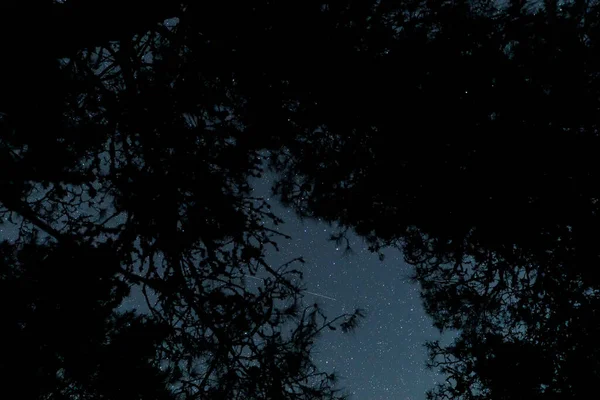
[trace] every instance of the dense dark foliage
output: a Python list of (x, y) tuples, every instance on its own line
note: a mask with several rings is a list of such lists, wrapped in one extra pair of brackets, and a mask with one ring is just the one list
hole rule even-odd
[[(598, 109), (598, 4), (579, 2), (561, 5), (526, 3), (522, 9), (513, 4), (505, 11), (494, 11), (482, 4), (431, 2), (411, 19), (401, 20), (406, 14), (396, 15), (397, 34), (377, 66), (367, 75), (372, 86), (348, 85), (359, 90), (344, 93), (341, 100), (348, 117), (341, 121), (329, 113), (311, 113), (304, 130), (274, 160), (275, 167), (285, 173), (275, 190), (302, 215), (335, 221), (369, 239), (374, 251), (390, 245), (403, 250), (407, 261), (415, 266), (415, 280), (421, 284), (425, 307), (440, 330), (455, 329), (461, 334), (450, 347), (430, 342), (431, 364), (449, 375), (447, 383), (431, 393), (432, 398), (453, 399), (580, 398), (592, 390), (600, 373), (597, 346), (592, 338), (597, 334), (599, 232), (598, 215)], [(324, 85), (320, 87), (325, 101), (336, 87)], [(343, 230), (333, 238), (343, 241)]]
[[(203, 14), (217, 10), (176, 7), (128, 25), (132, 18), (118, 14), (120, 3), (66, 1), (46, 9), (48, 15), (33, 14), (30, 29), (40, 37), (40, 51), (26, 47), (35, 41), (24, 35), (4, 49), (11, 62), (3, 65), (0, 139), (0, 217), (19, 226), (18, 238), (3, 241), (1, 274), (3, 318), (2, 327), (8, 334), (5, 355), (0, 364), (2, 381), (24, 387), (22, 398), (107, 399), (343, 399), (336, 385), (336, 375), (320, 371), (312, 362), (311, 353), (315, 340), (324, 329), (353, 330), (362, 312), (327, 320), (318, 304), (303, 304), (301, 287), (291, 281), (302, 273), (293, 268), (303, 261), (300, 257), (280, 266), (267, 265), (264, 254), (287, 236), (269, 227), (282, 222), (263, 199), (253, 197), (248, 179), (262, 174), (261, 141), (247, 141), (247, 129), (240, 119), (243, 98), (232, 89), (233, 81), (225, 59), (205, 62), (227, 48), (201, 36), (204, 22), (207, 32), (222, 29)], [(119, 304), (134, 289), (147, 297), (148, 315), (126, 311)], [(259, 274), (266, 279), (258, 291), (246, 288), (245, 277)], [(162, 20), (173, 15), (180, 17), (176, 28)], [(44, 37), (45, 27), (66, 23)], [(17, 4), (5, 6), (15, 12), (27, 12)], [(105, 25), (93, 24), (93, 18), (106, 17)]]
[[(432, 367), (441, 367), (450, 379), (430, 394), (433, 399), (580, 398), (592, 390), (600, 372), (597, 350), (598, 246), (598, 83), (599, 6), (592, 2), (510, 2), (504, 6), (484, 1), (276, 1), (163, 3), (142, 14), (134, 3), (67, 1), (32, 14), (28, 27), (12, 18), (1, 27), (6, 41), (0, 101), (0, 200), (3, 216), (22, 224), (18, 241), (3, 244), (2, 284), (7, 327), (20, 354), (1, 364), (5, 376), (40, 378), (29, 397), (43, 398), (53, 391), (63, 397), (149, 398), (147, 393), (113, 391), (136, 388), (114, 372), (128, 370), (129, 382), (153, 381), (152, 396), (188, 398), (336, 398), (331, 379), (313, 368), (309, 351), (318, 332), (331, 324), (317, 307), (301, 308), (301, 289), (291, 284), (291, 263), (276, 269), (264, 263), (264, 253), (284, 236), (266, 226), (281, 222), (261, 199), (253, 198), (247, 179), (262, 175), (265, 162), (281, 176), (273, 190), (301, 215), (338, 223), (343, 228), (334, 238), (341, 241), (349, 229), (368, 239), (374, 251), (390, 246), (401, 248), (421, 285), (425, 308), (440, 329), (460, 331), (453, 344), (428, 343)], [(147, 293), (150, 317), (114, 310), (131, 285)], [(239, 276), (256, 274), (259, 269), (271, 275), (260, 293), (248, 292)], [(57, 331), (48, 335), (33, 327), (54, 320)], [(15, 14), (28, 12), (20, 2), (1, 6)], [(67, 342), (75, 316), (81, 333)], [(117, 362), (120, 345), (136, 349)], [(354, 327), (358, 313), (341, 322), (344, 329)], [(89, 361), (72, 352), (88, 345)]]

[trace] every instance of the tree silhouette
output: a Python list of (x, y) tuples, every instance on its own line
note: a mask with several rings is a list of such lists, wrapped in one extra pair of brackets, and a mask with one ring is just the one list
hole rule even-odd
[[(298, 134), (286, 142), (286, 147), (272, 156), (270, 165), (282, 175), (274, 190), (302, 216), (340, 222), (343, 229), (332, 237), (339, 240), (349, 228), (368, 239), (374, 252), (390, 245), (402, 249), (408, 262), (415, 266), (414, 280), (420, 283), (425, 307), (440, 330), (457, 329), (460, 337), (450, 346), (430, 342), (431, 367), (441, 367), (450, 379), (429, 395), (435, 399), (581, 398), (600, 374), (595, 344), (590, 340), (597, 324), (598, 278), (598, 223), (597, 158), (598, 144), (596, 114), (598, 109), (597, 62), (594, 55), (597, 46), (598, 4), (515, 4), (502, 11), (482, 2), (427, 3), (411, 10), (405, 3), (390, 13), (397, 33), (371, 65), (365, 61), (336, 75), (338, 64), (323, 81), (304, 82), (306, 91), (314, 94), (310, 106), (298, 107), (292, 117)], [(368, 60), (381, 42), (365, 42), (366, 52), (355, 51), (356, 60)]]
[[(114, 337), (112, 349), (98, 348), (91, 359), (100, 360), (73, 379), (74, 388), (115, 397), (122, 381), (104, 365), (135, 366), (135, 380), (157, 375), (155, 392), (182, 398), (336, 398), (332, 377), (317, 371), (310, 361), (310, 349), (319, 331), (335, 323), (325, 319), (318, 307), (301, 307), (301, 290), (290, 282), (293, 262), (274, 269), (263, 257), (282, 235), (264, 224), (282, 222), (261, 199), (253, 198), (247, 178), (262, 176), (264, 154), (280, 178), (273, 191), (302, 216), (338, 222), (342, 228), (366, 237), (374, 252), (391, 245), (402, 249), (421, 286), (425, 307), (440, 330), (455, 329), (461, 334), (451, 346), (429, 343), (432, 367), (441, 367), (450, 379), (429, 395), (434, 398), (578, 398), (591, 389), (599, 371), (595, 347), (598, 258), (597, 122), (598, 100), (598, 5), (579, 1), (567, 4), (512, 1), (505, 8), (487, 1), (386, 1), (356, 2), (312, 1), (284, 2), (269, 1), (188, 3), (176, 7), (163, 4), (145, 17), (131, 18), (137, 8), (111, 3), (68, 1), (63, 5), (46, 3), (48, 14), (30, 14), (38, 34), (60, 20), (60, 27), (37, 41), (11, 41), (4, 50), (16, 61), (2, 65), (6, 89), (1, 96), (0, 197), (5, 216), (22, 222), (18, 244), (7, 244), (6, 254), (15, 254), (26, 242), (44, 254), (77, 254), (112, 263), (114, 279), (140, 286), (148, 299), (151, 317), (114, 314), (117, 299), (101, 308), (106, 316), (88, 335)], [(122, 362), (115, 361), (119, 348), (140, 335), (147, 323), (158, 331)], [(241, 275), (255, 275), (259, 269), (271, 276), (257, 294), (245, 289)], [(58, 385), (52, 372), (62, 361), (49, 357), (38, 388)], [(90, 307), (108, 294), (100, 289), (80, 294)], [(37, 263), (11, 261), (4, 264), (35, 271)], [(20, 24), (10, 21), (3, 32), (25, 32)], [(342, 321), (341, 328), (352, 328), (360, 312)], [(161, 23), (170, 16), (179, 18), (173, 27)], [(112, 23), (92, 24), (91, 14)], [(89, 287), (102, 287), (91, 277)]]
[[(268, 228), (270, 222), (281, 223), (263, 199), (252, 197), (248, 178), (262, 174), (261, 151), (267, 142), (248, 140), (242, 116), (245, 98), (234, 91), (227, 58), (202, 67), (202, 60), (232, 50), (210, 40), (223, 29), (191, 4), (179, 9), (180, 23), (174, 28), (161, 23), (162, 12), (132, 30), (121, 22), (112, 27), (85, 26), (80, 37), (57, 44), (41, 37), (40, 52), (28, 50), (26, 41), (13, 42), (6, 53), (20, 57), (4, 71), (8, 90), (1, 101), (0, 216), (19, 225), (18, 239), (3, 242), (2, 295), (8, 316), (3, 322), (11, 334), (14, 354), (2, 361), (0, 373), (8, 382), (23, 383), (25, 398), (282, 399), (336, 399), (345, 397), (335, 387), (336, 375), (319, 371), (311, 360), (312, 345), (325, 328), (355, 329), (361, 311), (328, 320), (318, 305), (302, 304), (302, 289), (290, 280), (301, 272), (292, 268), (301, 258), (277, 267), (265, 263), (265, 251), (285, 235)], [(67, 18), (57, 34), (92, 20), (74, 21), (75, 15), (114, 16), (105, 6), (69, 1), (51, 7), (47, 21), (40, 13), (31, 18), (38, 33), (63, 17)], [(118, 311), (121, 301), (135, 285), (146, 297), (149, 315)], [(255, 294), (244, 285), (244, 275), (255, 276), (259, 270), (269, 276)], [(199, 39), (202, 24), (206, 24), (207, 39)], [(26, 94), (17, 87), (27, 79)], [(317, 12), (317, 3), (303, 10)], [(241, 81), (250, 82), (256, 75), (252, 74)], [(257, 36), (265, 26), (253, 28)]]
[(78, 398), (127, 398), (174, 399), (167, 387), (168, 375), (147, 362), (155, 357), (156, 348), (166, 337), (166, 326), (132, 313), (116, 313), (115, 309), (129, 291), (127, 284), (114, 277), (119, 266), (73, 249), (57, 246), (45, 246), (32, 242), (17, 245), (3, 241), (1, 245), (2, 263), (0, 281), (3, 319), (2, 323), (5, 342), (0, 368), (3, 382), (19, 388), (22, 398), (34, 399), (51, 397), (63, 399)]

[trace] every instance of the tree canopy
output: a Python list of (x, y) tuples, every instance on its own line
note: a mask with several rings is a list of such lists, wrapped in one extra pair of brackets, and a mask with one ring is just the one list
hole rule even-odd
[[(149, 398), (337, 398), (335, 378), (314, 368), (309, 352), (320, 330), (339, 324), (346, 330), (355, 327), (361, 311), (328, 321), (318, 306), (302, 307), (301, 289), (290, 282), (295, 261), (275, 269), (263, 257), (283, 236), (267, 224), (282, 222), (262, 199), (252, 197), (248, 179), (262, 175), (265, 163), (280, 175), (273, 191), (300, 215), (338, 223), (342, 228), (335, 240), (351, 229), (368, 240), (374, 252), (390, 246), (402, 249), (421, 287), (425, 308), (439, 328), (460, 331), (454, 344), (429, 343), (432, 367), (441, 368), (450, 379), (429, 395), (441, 399), (579, 398), (589, 391), (600, 373), (596, 346), (598, 286), (598, 194), (597, 184), (598, 40), (600, 7), (594, 2), (509, 2), (506, 6), (484, 1), (265, 1), (162, 4), (147, 14), (137, 13), (144, 5), (66, 0), (63, 4), (41, 3), (37, 14), (16, 3), (2, 6), (14, 13), (31, 14), (31, 31), (13, 19), (1, 31), (19, 33), (3, 50), (12, 61), (1, 66), (3, 91), (0, 97), (0, 213), (21, 224), (18, 241), (3, 243), (1, 281), (8, 324), (16, 348), (29, 350), (0, 364), (5, 376), (36, 376), (30, 397)], [(131, 286), (140, 286), (149, 298), (150, 316), (115, 311)], [(260, 268), (271, 275), (258, 295), (245, 289), (240, 275), (255, 275)], [(136, 383), (148, 379), (157, 385), (142, 393)], [(40, 332), (49, 321), (58, 328), (49, 336)], [(82, 333), (72, 337), (73, 322)], [(123, 357), (123, 345), (135, 349)], [(129, 371), (127, 383), (117, 371)]]
[[(345, 397), (336, 386), (336, 375), (318, 370), (310, 357), (314, 342), (324, 329), (354, 330), (362, 311), (327, 319), (319, 305), (302, 303), (302, 287), (292, 283), (301, 257), (277, 267), (265, 263), (265, 252), (286, 236), (268, 227), (281, 222), (262, 198), (253, 198), (248, 180), (262, 172), (261, 145), (244, 139), (245, 129), (235, 112), (242, 100), (230, 90), (232, 80), (223, 80), (227, 70), (198, 69), (205, 56), (224, 50), (201, 37), (195, 17), (202, 14), (190, 5), (174, 28), (160, 18), (135, 31), (98, 27), (69, 42), (35, 51), (23, 49), (26, 41), (15, 43), (6, 52), (17, 58), (2, 77), (8, 90), (2, 94), (0, 216), (20, 226), (16, 241), (3, 240), (2, 287), (12, 354), (0, 363), (2, 376), (16, 383), (28, 378), (26, 398), (189, 399), (337, 399)], [(148, 298), (149, 315), (118, 310), (122, 300), (135, 286)], [(245, 277), (259, 273), (268, 278), (256, 294), (244, 285)], [(77, 2), (65, 2), (74, 9), (68, 22), (72, 28)]]
[[(579, 2), (518, 9), (515, 5), (503, 12), (494, 12), (480, 4), (466, 3), (440, 4), (433, 2), (411, 23), (406, 21), (382, 62), (369, 73), (371, 87), (343, 94), (345, 119), (314, 113), (307, 120), (314, 126), (295, 138), (285, 150), (273, 157), (274, 166), (285, 174), (274, 190), (302, 215), (335, 221), (369, 239), (374, 251), (390, 246), (403, 250), (407, 262), (415, 266), (414, 280), (420, 283), (426, 310), (440, 330), (455, 329), (461, 334), (453, 345), (429, 344), (432, 365), (449, 375), (448, 383), (431, 392), (431, 398), (446, 399), (580, 398), (590, 391), (599, 374), (597, 349), (591, 338), (597, 327), (598, 277), (598, 148), (597, 114), (598, 108), (597, 57), (598, 5)], [(321, 88), (324, 97), (334, 92), (332, 85)], [(344, 229), (333, 237), (343, 240)]]

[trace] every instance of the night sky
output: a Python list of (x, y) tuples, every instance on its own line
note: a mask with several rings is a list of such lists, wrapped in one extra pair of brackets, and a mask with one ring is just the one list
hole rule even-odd
[[(270, 248), (265, 261), (274, 268), (298, 257), (303, 257), (306, 263), (293, 265), (304, 273), (303, 285), (306, 289), (304, 301), (306, 305), (317, 302), (331, 319), (343, 313), (351, 313), (357, 308), (364, 310), (366, 316), (355, 331), (350, 333), (326, 330), (316, 343), (313, 359), (323, 372), (337, 372), (340, 378), (338, 387), (350, 394), (352, 400), (425, 400), (425, 392), (444, 379), (437, 371), (425, 369), (426, 353), (424, 344), (431, 340), (452, 339), (452, 334), (441, 335), (432, 325), (432, 321), (424, 312), (418, 286), (408, 281), (413, 268), (406, 264), (400, 251), (387, 249), (383, 260), (376, 254), (370, 252), (363, 240), (350, 234), (352, 252), (345, 252), (345, 244), (339, 245), (329, 239), (336, 227), (319, 221), (299, 219), (292, 210), (282, 207), (276, 197), (269, 197), (274, 176), (267, 174), (262, 178), (253, 180), (254, 190), (253, 197), (265, 197), (270, 204), (275, 215), (281, 217), (286, 223), (270, 227), (292, 238), (276, 238), (280, 251)], [(21, 220), (17, 219), (12, 223), (5, 219), (0, 225), (0, 240), (15, 240)], [(147, 309), (144, 298), (136, 290), (121, 306), (120, 310), (135, 309), (143, 313)], [(245, 283), (251, 290), (262, 284), (260, 278), (249, 278)], [(172, 26), (177, 20), (168, 20), (165, 25)], [(86, 214), (90, 212), (88, 208), (77, 211)], [(56, 226), (58, 221), (50, 221)], [(503, 0), (499, 4), (507, 3)]]
[[(304, 276), (304, 285), (310, 293), (306, 294), (305, 303), (310, 304), (316, 301), (324, 308), (328, 317), (333, 318), (345, 312), (352, 313), (356, 307), (366, 310), (366, 317), (359, 328), (353, 333), (345, 334), (339, 331), (328, 331), (318, 340), (313, 355), (315, 362), (326, 372), (336, 371), (340, 377), (339, 387), (344, 388), (354, 400), (425, 400), (425, 391), (432, 388), (437, 380), (442, 379), (436, 372), (425, 369), (426, 352), (423, 346), (426, 340), (440, 339), (440, 333), (432, 327), (431, 320), (424, 314), (417, 286), (406, 281), (411, 269), (405, 264), (400, 251), (388, 251), (383, 262), (376, 255), (369, 252), (361, 239), (350, 236), (353, 253), (347, 255), (343, 248), (328, 240), (333, 229), (327, 224), (309, 220), (301, 221), (289, 210), (282, 207), (275, 198), (269, 198), (270, 176), (254, 181), (255, 191), (254, 196), (264, 196), (269, 199), (273, 212), (285, 220), (285, 224), (274, 228), (290, 236), (292, 240), (278, 239), (280, 253), (273, 250), (267, 257), (268, 263), (275, 267), (302, 255), (307, 263), (294, 266), (302, 269)], [(143, 297), (134, 291), (131, 297), (123, 304), (122, 309), (135, 308), (142, 312), (146, 309)], [(17, 226), (6, 222), (0, 226), (0, 238), (16, 238)], [(247, 285), (261, 285), (260, 280), (247, 279)], [(167, 21), (167, 25), (173, 25), (176, 21)], [(90, 210), (80, 210), (85, 213)]]
[[(343, 248), (328, 240), (333, 228), (324, 223), (298, 219), (291, 210), (284, 209), (275, 198), (269, 198), (270, 177), (254, 181), (255, 196), (264, 196), (269, 199), (273, 212), (285, 220), (285, 224), (273, 228), (291, 236), (292, 240), (278, 239), (280, 252), (272, 251), (266, 259), (269, 264), (277, 266), (301, 255), (307, 262), (302, 265), (294, 264), (304, 272), (304, 285), (311, 294), (306, 293), (305, 304), (319, 303), (325, 310), (328, 317), (333, 318), (345, 312), (351, 313), (356, 307), (366, 310), (366, 317), (356, 332), (344, 334), (340, 331), (327, 331), (316, 341), (316, 350), (313, 354), (314, 360), (321, 369), (328, 372), (336, 371), (340, 377), (339, 385), (352, 395), (351, 400), (415, 400), (424, 399), (426, 390), (432, 388), (435, 382), (442, 378), (436, 372), (424, 369), (426, 354), (423, 345), (426, 340), (439, 339), (440, 335), (424, 312), (416, 285), (406, 282), (411, 268), (405, 264), (399, 251), (388, 251), (383, 262), (376, 255), (368, 251), (364, 243), (358, 237), (351, 237), (352, 254), (345, 254)], [(123, 309), (135, 308), (141, 311), (146, 309), (143, 298), (134, 292), (131, 298), (123, 304)], [(0, 238), (15, 238), (17, 227), (6, 222), (0, 229)], [(261, 281), (247, 278), (247, 285), (260, 285)]]
[[(314, 360), (321, 369), (328, 372), (336, 371), (340, 377), (339, 387), (344, 388), (354, 400), (425, 400), (425, 390), (432, 388), (440, 377), (436, 372), (425, 369), (426, 352), (423, 346), (425, 341), (440, 338), (439, 331), (432, 327), (431, 320), (424, 314), (417, 286), (406, 282), (411, 269), (403, 261), (401, 253), (397, 251), (387, 251), (383, 263), (376, 255), (368, 251), (365, 244), (358, 237), (352, 237), (353, 254), (344, 254), (344, 247), (336, 247), (336, 243), (328, 240), (333, 229), (326, 224), (308, 220), (302, 221), (294, 215), (293, 211), (283, 208), (276, 199), (269, 197), (270, 176), (254, 182), (255, 192), (253, 196), (263, 196), (268, 199), (274, 213), (286, 220), (285, 224), (273, 228), (292, 237), (292, 240), (277, 239), (280, 251), (273, 250), (267, 257), (267, 262), (274, 267), (302, 255), (307, 263), (293, 265), (303, 270), (305, 288), (314, 294), (306, 294), (305, 303), (310, 304), (316, 301), (324, 308), (328, 317), (333, 318), (345, 312), (351, 313), (356, 307), (366, 310), (366, 317), (359, 328), (352, 334), (326, 330), (316, 343), (316, 350), (313, 354)], [(144, 300), (139, 296), (134, 295), (123, 307), (145, 310)], [(247, 279), (246, 283), (250, 289), (261, 284), (260, 280)]]
[[(432, 387), (440, 377), (436, 372), (424, 369), (426, 354), (423, 345), (425, 341), (440, 338), (439, 331), (432, 327), (431, 320), (424, 314), (417, 286), (406, 281), (411, 269), (405, 264), (400, 251), (388, 251), (383, 262), (374, 254), (368, 251), (363, 241), (356, 237), (351, 237), (352, 254), (344, 254), (345, 246), (336, 247), (336, 243), (328, 240), (333, 229), (328, 224), (305, 220), (301, 222), (292, 211), (282, 208), (273, 197), (270, 202), (276, 215), (281, 216), (287, 222), (279, 227), (280, 231), (292, 236), (292, 240), (279, 242), (280, 252), (275, 252), (267, 259), (276, 266), (297, 256), (303, 256), (307, 262), (303, 265), (304, 280), (307, 290), (336, 300), (307, 294), (307, 301), (316, 301), (324, 306), (329, 317), (334, 317), (344, 312), (352, 312), (357, 306), (366, 310), (366, 317), (360, 327), (353, 333), (344, 334), (338, 331), (327, 331), (317, 343), (317, 351), (314, 356), (317, 363), (326, 371), (337, 370), (341, 376), (340, 385), (353, 394), (352, 399), (361, 400), (409, 400), (424, 399), (426, 390)], [(255, 187), (256, 194), (269, 196), (270, 179), (266, 176)]]

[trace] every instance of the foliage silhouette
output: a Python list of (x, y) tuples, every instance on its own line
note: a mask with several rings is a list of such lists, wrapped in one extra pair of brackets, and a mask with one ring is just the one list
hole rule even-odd
[[(310, 358), (314, 342), (324, 329), (339, 326), (344, 332), (356, 328), (361, 311), (328, 320), (318, 304), (307, 306), (302, 303), (303, 290), (290, 279), (302, 273), (292, 268), (301, 258), (277, 267), (265, 263), (265, 251), (286, 235), (268, 227), (282, 222), (263, 199), (252, 197), (248, 178), (262, 174), (261, 151), (269, 140), (248, 140), (246, 126), (241, 122), (243, 97), (233, 92), (226, 59), (202, 65), (204, 60), (227, 49), (211, 43), (211, 35), (223, 33), (220, 25), (202, 13), (211, 10), (189, 4), (176, 11), (181, 21), (175, 28), (165, 25), (162, 11), (138, 24), (126, 19), (99, 26), (78, 15), (113, 16), (120, 3), (104, 4), (70, 1), (50, 7), (46, 16), (32, 13), (32, 32), (43, 33), (50, 23), (65, 22), (46, 36), (40, 36), (40, 52), (30, 50), (26, 39), (11, 42), (6, 53), (15, 57), (15, 63), (2, 66), (6, 91), (1, 95), (0, 218), (19, 224), (17, 240), (3, 242), (2, 293), (8, 317), (2, 322), (11, 331), (15, 352), (2, 363), (2, 376), (19, 383), (27, 376), (25, 398), (282, 399), (344, 399), (336, 386), (336, 375), (319, 371)], [(133, 286), (146, 296), (149, 315), (120, 311), (119, 304)], [(243, 276), (268, 275), (256, 294), (245, 286)], [(297, 9), (318, 12), (316, 3)], [(81, 36), (73, 35), (74, 27), (82, 27)], [(202, 25), (208, 38), (199, 40)], [(6, 6), (25, 13), (16, 3)], [(261, 26), (254, 28), (254, 35), (260, 35)], [(20, 28), (10, 23), (2, 29)]]
[(0, 280), (2, 302), (4, 349), (0, 366), (3, 382), (18, 387), (21, 396), (28, 399), (47, 398), (69, 399), (73, 398), (150, 399), (174, 399), (166, 386), (168, 375), (147, 362), (155, 356), (155, 347), (165, 339), (167, 331), (158, 323), (132, 313), (115, 313), (115, 309), (129, 290), (126, 284), (115, 277), (118, 266), (73, 249), (57, 246), (45, 246), (32, 242), (18, 246), (4, 241), (1, 245), (2, 262)]
[[(441, 367), (450, 379), (429, 395), (441, 399), (579, 398), (592, 389), (599, 372), (596, 345), (598, 286), (598, 136), (598, 4), (580, 1), (565, 4), (510, 1), (506, 9), (487, 1), (306, 1), (190, 2), (174, 8), (164, 3), (146, 17), (132, 18), (133, 5), (116, 14), (119, 4), (75, 1), (49, 7), (47, 14), (31, 15), (38, 34), (58, 20), (60, 28), (40, 38), (39, 51), (32, 52), (25, 41), (10, 41), (5, 50), (16, 62), (2, 65), (6, 86), (1, 97), (0, 200), (7, 216), (23, 218), (18, 244), (6, 244), (5, 254), (14, 254), (26, 242), (42, 253), (88, 252), (119, 266), (112, 273), (147, 293), (151, 318), (114, 314), (114, 303), (102, 305), (106, 321), (89, 334), (120, 336), (107, 320), (133, 318), (131, 336), (145, 323), (158, 328), (155, 356), (139, 376), (158, 375), (168, 394), (180, 398), (336, 398), (332, 379), (316, 371), (310, 360), (310, 348), (321, 329), (332, 326), (318, 307), (302, 309), (299, 288), (291, 283), (291, 263), (275, 269), (264, 262), (264, 253), (284, 236), (263, 223), (282, 223), (263, 200), (253, 198), (247, 178), (261, 176), (264, 156), (280, 177), (273, 190), (300, 215), (337, 223), (367, 238), (374, 252), (391, 245), (402, 249), (421, 286), (425, 307), (440, 330), (455, 329), (461, 334), (451, 346), (429, 343), (432, 367)], [(239, 275), (255, 275), (260, 268), (271, 276), (258, 294), (247, 291)], [(145, 346), (121, 364), (133, 365), (149, 353)], [(92, 304), (107, 292), (86, 291), (80, 295)], [(112, 23), (97, 25), (84, 15), (105, 15)], [(343, 328), (354, 328), (359, 311), (339, 324)], [(10, 21), (1, 32), (24, 32), (20, 25)], [(54, 386), (53, 360), (43, 372)], [(101, 389), (110, 390), (120, 383), (114, 376)], [(86, 391), (101, 390), (80, 376)], [(170, 28), (161, 21), (176, 16), (179, 22)], [(19, 267), (28, 272), (38, 264), (25, 262)], [(294, 325), (289, 336), (282, 333), (284, 324)]]
[[(305, 91), (313, 93), (312, 104), (328, 104), (301, 109), (290, 119), (304, 122), (282, 150), (272, 156), (272, 167), (283, 174), (274, 191), (302, 216), (339, 222), (344, 229), (333, 236), (339, 241), (350, 228), (369, 240), (374, 251), (390, 246), (402, 249), (407, 262), (415, 266), (414, 280), (420, 283), (425, 307), (440, 330), (458, 330), (459, 336), (451, 346), (429, 343), (431, 365), (448, 374), (448, 381), (429, 394), (434, 399), (580, 398), (592, 390), (599, 375), (597, 347), (591, 338), (597, 326), (598, 274), (598, 142), (596, 115), (598, 109), (597, 58), (598, 4), (579, 2), (561, 5), (510, 4), (505, 11), (485, 2), (429, 2), (417, 11), (395, 14), (397, 34), (372, 69), (361, 70), (368, 78), (348, 86), (352, 91), (337, 90), (345, 76), (305, 85)], [(347, 68), (348, 76), (359, 69)]]

